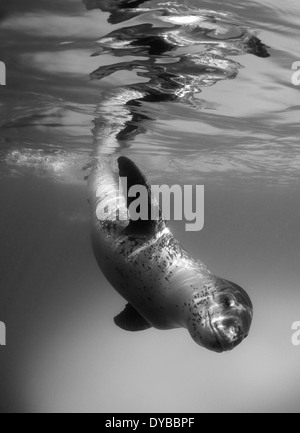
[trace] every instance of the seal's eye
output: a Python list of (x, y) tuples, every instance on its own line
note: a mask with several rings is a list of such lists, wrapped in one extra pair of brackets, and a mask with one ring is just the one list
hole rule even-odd
[(223, 304), (226, 308), (232, 307), (231, 306), (233, 305), (233, 301), (228, 297), (226, 297), (225, 299), (224, 297)]

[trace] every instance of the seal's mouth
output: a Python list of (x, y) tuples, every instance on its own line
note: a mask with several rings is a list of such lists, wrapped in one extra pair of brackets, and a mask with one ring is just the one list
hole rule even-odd
[(233, 324), (223, 329), (224, 325), (220, 324), (219, 326), (213, 322), (210, 317), (210, 326), (217, 342), (220, 347), (222, 348), (222, 352), (228, 352), (232, 350), (240, 344), (248, 335), (244, 333), (243, 329), (237, 324)]
[(216, 345), (218, 350), (215, 351), (222, 352), (227, 352), (232, 350), (242, 342), (246, 336), (244, 334), (241, 328), (237, 325), (229, 327), (226, 332), (212, 320), (211, 314), (209, 312), (209, 323), (211, 331), (215, 338)]
[(214, 326), (212, 322), (211, 314), (208, 312), (209, 319), (208, 321), (211, 332), (214, 337), (214, 344), (213, 349), (214, 351), (219, 353), (223, 353), (225, 350), (223, 346), (221, 338), (219, 336), (217, 331)]

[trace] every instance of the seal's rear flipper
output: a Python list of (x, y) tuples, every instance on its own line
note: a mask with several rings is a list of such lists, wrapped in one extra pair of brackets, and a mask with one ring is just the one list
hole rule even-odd
[(130, 223), (125, 232), (129, 235), (132, 234), (153, 235), (164, 228), (165, 224), (162, 217), (161, 211), (157, 202), (152, 193), (150, 184), (145, 176), (132, 160), (123, 156), (118, 159), (119, 171), (119, 176), (122, 178), (126, 178), (127, 182), (127, 198), (127, 209), (138, 197), (129, 197), (129, 192), (132, 187), (137, 186), (144, 186), (147, 194), (148, 208), (147, 219), (130, 220)]
[(152, 327), (130, 304), (127, 304), (124, 311), (114, 318), (114, 321), (117, 326), (124, 330), (133, 332), (142, 331), (148, 329)]

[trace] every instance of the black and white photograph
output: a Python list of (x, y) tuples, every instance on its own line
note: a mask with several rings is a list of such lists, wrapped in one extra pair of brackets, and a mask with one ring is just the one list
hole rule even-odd
[(298, 36), (300, 9), (299, 0), (0, 0), (0, 413), (94, 413), (103, 415), (99, 428), (139, 430), (166, 428), (200, 429), (203, 413), (300, 413), (300, 42)]

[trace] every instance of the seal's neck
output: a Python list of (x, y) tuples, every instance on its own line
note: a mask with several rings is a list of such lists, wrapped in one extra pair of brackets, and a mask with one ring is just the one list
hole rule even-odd
[(181, 266), (178, 266), (170, 281), (174, 295), (172, 302), (173, 306), (174, 320), (180, 327), (189, 328), (191, 315), (193, 314), (193, 309), (197, 308), (198, 313), (203, 310), (203, 316), (207, 310), (207, 306), (215, 291), (215, 276), (199, 261), (196, 262), (189, 258), (185, 262), (181, 263)]

